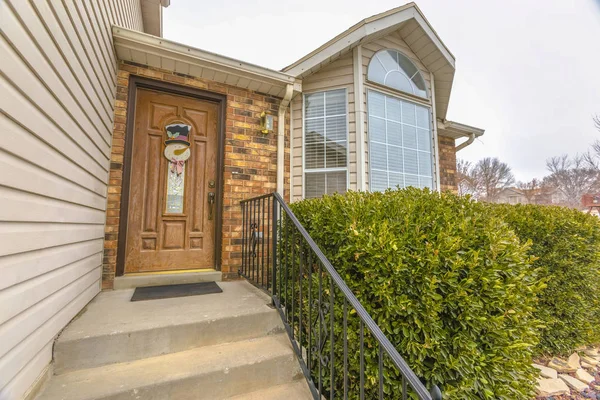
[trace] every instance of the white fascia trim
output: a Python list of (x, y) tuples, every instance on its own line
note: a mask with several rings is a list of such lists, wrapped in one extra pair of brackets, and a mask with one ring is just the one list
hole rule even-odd
[(470, 137), (472, 136), (479, 137), (483, 135), (485, 131), (484, 129), (471, 126), (453, 121), (443, 120), (437, 120), (438, 129), (440, 129), (450, 134), (448, 135), (440, 134), (443, 136), (447, 136), (455, 138), (466, 137)]
[(112, 26), (112, 31), (115, 46), (120, 46), (146, 52), (155, 55), (204, 67), (214, 68), (224, 72), (227, 72), (254, 80), (285, 87), (289, 84), (293, 85), (295, 91), (302, 92), (301, 80), (291, 75), (238, 60), (171, 41), (162, 38), (116, 26)]
[(331, 58), (363, 41), (366, 37), (391, 28), (408, 20), (414, 18), (424, 30), (430, 39), (442, 53), (449, 64), (455, 69), (455, 59), (414, 4), (405, 9), (389, 14), (365, 20), (335, 38), (322, 49), (307, 57), (303, 60), (295, 63), (283, 69), (287, 73), (294, 76), (299, 76)]

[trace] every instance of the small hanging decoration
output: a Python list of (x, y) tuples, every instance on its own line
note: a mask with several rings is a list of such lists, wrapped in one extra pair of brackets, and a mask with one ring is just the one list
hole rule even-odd
[(166, 148), (165, 146), (164, 155), (170, 163), (170, 170), (178, 176), (182, 174), (185, 162), (191, 156), (189, 137), (191, 126), (186, 124), (174, 123), (165, 127), (168, 138), (165, 142)]

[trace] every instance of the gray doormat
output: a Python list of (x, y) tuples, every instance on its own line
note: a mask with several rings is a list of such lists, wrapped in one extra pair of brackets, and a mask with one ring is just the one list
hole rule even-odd
[(156, 286), (150, 287), (137, 287), (131, 299), (132, 302), (137, 301), (171, 298), (192, 296), (208, 294), (221, 293), (222, 289), (214, 282), (202, 282), (198, 283)]

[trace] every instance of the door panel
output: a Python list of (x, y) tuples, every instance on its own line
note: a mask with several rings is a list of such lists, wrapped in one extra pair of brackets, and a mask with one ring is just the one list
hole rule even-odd
[[(137, 93), (130, 173), (130, 187), (125, 258), (125, 273), (201, 268), (214, 268), (215, 222), (217, 204), (209, 204), (210, 197), (216, 201), (217, 158), (218, 106), (214, 103), (140, 88)], [(174, 154), (180, 154), (189, 148), (189, 158), (178, 165), (176, 160), (168, 160), (165, 155), (165, 140), (174, 138), (167, 135), (166, 125), (182, 124), (190, 127), (187, 139), (174, 142), (183, 143)]]

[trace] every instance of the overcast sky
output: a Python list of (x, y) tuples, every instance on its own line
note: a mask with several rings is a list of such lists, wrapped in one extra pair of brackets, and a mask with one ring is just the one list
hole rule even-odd
[[(585, 151), (591, 142), (600, 137), (592, 122), (593, 115), (600, 114), (600, 0), (420, 0), (416, 2), (443, 41), (456, 58), (456, 72), (447, 119), (486, 129), (485, 135), (478, 141), (459, 153), (459, 157), (474, 161), (487, 156), (495, 156), (508, 163), (520, 181), (546, 175), (545, 160), (551, 156)], [(278, 70), (300, 58), (362, 19), (406, 3), (402, 1), (380, 0), (227, 0), (219, 3), (194, 0), (172, 0), (170, 6), (164, 10), (164, 38)]]

